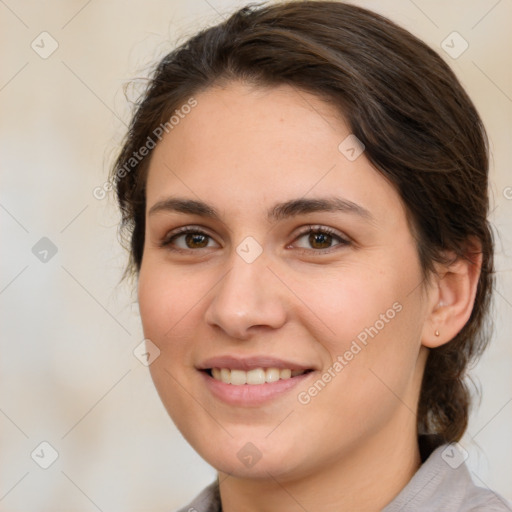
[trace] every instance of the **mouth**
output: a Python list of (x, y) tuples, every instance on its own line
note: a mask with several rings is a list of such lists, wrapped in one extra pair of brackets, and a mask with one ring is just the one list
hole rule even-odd
[(280, 397), (284, 400), (286, 396), (291, 397), (290, 391), (308, 379), (318, 369), (295, 362), (265, 356), (245, 357), (222, 356), (205, 360), (197, 369), (203, 377), (203, 382), (211, 394), (223, 402), (233, 406), (242, 407), (257, 407)]
[(281, 368), (271, 367), (267, 368), (259, 367), (246, 371), (239, 369), (221, 368), (215, 367), (204, 370), (208, 375), (217, 381), (236, 386), (247, 385), (261, 385), (267, 383), (273, 383), (282, 380), (287, 380), (314, 371), (311, 369), (301, 369)]

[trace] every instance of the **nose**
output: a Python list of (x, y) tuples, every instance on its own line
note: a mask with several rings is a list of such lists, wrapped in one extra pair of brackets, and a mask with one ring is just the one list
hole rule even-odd
[(268, 268), (266, 258), (262, 255), (250, 264), (245, 261), (235, 253), (231, 261), (230, 268), (214, 289), (211, 301), (205, 313), (205, 319), (208, 325), (220, 328), (229, 337), (241, 340), (246, 340), (262, 329), (279, 329), (286, 321), (286, 289), (273, 272)]

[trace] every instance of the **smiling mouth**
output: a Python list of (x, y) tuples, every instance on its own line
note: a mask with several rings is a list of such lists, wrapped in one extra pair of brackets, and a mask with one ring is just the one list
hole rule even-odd
[(246, 371), (238, 369), (220, 368), (213, 368), (207, 369), (204, 371), (214, 379), (223, 383), (238, 386), (247, 384), (252, 385), (258, 385), (276, 382), (280, 380), (288, 380), (294, 377), (308, 373), (314, 370), (300, 370), (284, 369), (269, 367), (271, 368), (256, 368)]

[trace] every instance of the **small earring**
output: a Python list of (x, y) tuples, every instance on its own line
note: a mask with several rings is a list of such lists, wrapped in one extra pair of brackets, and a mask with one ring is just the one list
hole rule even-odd
[(440, 334), (438, 330), (435, 331), (435, 336), (439, 336)]

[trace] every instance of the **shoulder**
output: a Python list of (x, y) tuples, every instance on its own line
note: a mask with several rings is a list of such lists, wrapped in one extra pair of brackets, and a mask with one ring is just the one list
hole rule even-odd
[(219, 488), (218, 485), (218, 481), (216, 480), (204, 489), (203, 489), (199, 495), (195, 497), (193, 501), (186, 506), (178, 510), (177, 512), (221, 512)]
[(413, 510), (417, 512), (451, 511), (456, 512), (511, 512), (512, 508), (503, 497), (491, 490), (477, 486), (473, 481), (462, 456), (454, 444), (445, 444), (436, 448), (431, 453), (407, 485), (393, 501), (384, 508), (382, 512), (393, 512)]

